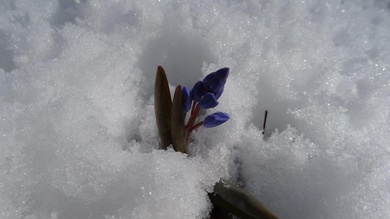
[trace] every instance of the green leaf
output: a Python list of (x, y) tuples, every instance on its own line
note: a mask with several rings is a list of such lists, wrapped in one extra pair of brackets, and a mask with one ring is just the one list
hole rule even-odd
[(171, 119), (172, 101), (167, 78), (164, 69), (159, 65), (157, 69), (154, 91), (154, 104), (156, 120), (157, 125), (159, 134), (161, 141), (161, 146), (164, 150), (172, 143), (171, 128)]
[(278, 218), (265, 207), (253, 196), (244, 190), (233, 184), (226, 181), (222, 180), (214, 185), (214, 192), (209, 194), (209, 197), (213, 205), (221, 208), (231, 213), (240, 218), (245, 219), (276, 219)]
[(178, 152), (186, 153), (185, 136), (185, 113), (183, 107), (182, 87), (180, 85), (176, 87), (176, 88), (173, 99), (172, 112), (171, 116), (172, 122), (171, 121), (172, 144), (175, 151), (180, 151)]

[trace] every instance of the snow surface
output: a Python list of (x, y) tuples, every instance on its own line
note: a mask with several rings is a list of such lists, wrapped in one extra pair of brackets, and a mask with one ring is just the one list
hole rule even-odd
[[(273, 1), (265, 0), (187, 0), (100, 1), (72, 0), (0, 0), (0, 219), (85, 218), (207, 218), (211, 205), (206, 195), (218, 179), (227, 178), (240, 184), (253, 194), (281, 218), (390, 218), (390, 0)], [(153, 86), (157, 65), (165, 67), (171, 87), (180, 84), (190, 86), (207, 74), (222, 67), (230, 67), (230, 75), (217, 110), (228, 112), (232, 118), (224, 125), (211, 129), (201, 129), (193, 135), (189, 156), (174, 152), (158, 150), (158, 139), (153, 108)], [(269, 113), (264, 137), (262, 128), (265, 109)]]

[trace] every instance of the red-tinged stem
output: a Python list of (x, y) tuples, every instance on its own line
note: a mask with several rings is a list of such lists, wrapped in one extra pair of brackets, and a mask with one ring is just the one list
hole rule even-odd
[(194, 130), (195, 130), (204, 124), (204, 121), (200, 122), (195, 125), (188, 130), (189, 134), (190, 133)]
[(193, 114), (195, 107), (196, 103), (197, 102), (193, 101), (191, 111), (191, 116)]
[(198, 105), (194, 102), (192, 106), (191, 115), (187, 123), (186, 128), (186, 134), (185, 139), (186, 145), (188, 145), (190, 137), (192, 131), (197, 128), (203, 124), (203, 122), (201, 122), (202, 124), (199, 123), (194, 126), (194, 124), (196, 120), (201, 109)]
[(194, 107), (194, 111), (192, 112), (190, 117), (186, 126), (188, 128), (186, 129), (191, 129), (191, 128), (193, 125), (195, 121), (198, 116), (199, 113), (201, 109), (197, 104)]
[(204, 124), (203, 120), (202, 122), (200, 122), (190, 128), (189, 127), (186, 131), (186, 135), (185, 139), (186, 145), (188, 145), (191, 133), (198, 128)]

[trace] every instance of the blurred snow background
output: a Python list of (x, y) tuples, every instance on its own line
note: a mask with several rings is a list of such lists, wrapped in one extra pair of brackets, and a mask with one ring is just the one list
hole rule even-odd
[[(390, 218), (390, 0), (273, 1), (265, 0), (221, 0), (205, 1), (167, 0), (141, 1), (119, 0), (108, 1), (64, 0), (0, 0), (0, 219), (71, 218), (207, 218), (211, 206), (206, 195), (218, 179), (224, 177), (241, 184), (281, 218)], [(156, 65), (165, 67), (171, 85), (183, 84), (190, 87), (205, 75), (222, 67), (230, 67), (231, 72), (217, 110), (229, 112), (232, 120), (215, 129), (200, 129), (194, 136), (189, 157), (179, 153), (158, 150), (158, 139), (154, 116), (152, 96)], [(265, 136), (261, 134), (265, 109), (269, 114)]]

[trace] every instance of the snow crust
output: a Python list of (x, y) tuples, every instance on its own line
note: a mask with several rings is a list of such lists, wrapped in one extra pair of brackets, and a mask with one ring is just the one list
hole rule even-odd
[[(264, 0), (190, 1), (151, 0), (139, 1), (120, 0), (108, 1), (64, 0), (1, 0), (0, 8), (0, 218), (54, 218), (207, 218), (211, 205), (206, 194), (221, 177), (238, 183), (253, 194), (281, 218), (390, 218), (390, 4), (389, 0), (271, 1)], [(212, 129), (200, 129), (193, 136), (189, 156), (159, 149), (152, 100), (155, 71), (159, 64), (165, 68), (171, 87), (181, 84), (189, 87), (209, 73), (223, 67), (230, 67), (230, 75), (217, 110), (229, 112), (231, 119), (223, 125)], [(262, 130), (265, 109), (269, 114), (264, 136)]]

